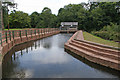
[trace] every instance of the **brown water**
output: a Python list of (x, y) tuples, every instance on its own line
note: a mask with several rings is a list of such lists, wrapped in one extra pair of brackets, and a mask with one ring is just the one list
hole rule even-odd
[(64, 51), (64, 43), (73, 35), (71, 34), (58, 34), (53, 36), (39, 40), (26, 43), (16, 46), (4, 57), (3, 64), (3, 69), (2, 74), (3, 72), (3, 78), (120, 78), (119, 73), (120, 75), (120, 72), (114, 70), (98, 65), (92, 63), (74, 54), (70, 54)]

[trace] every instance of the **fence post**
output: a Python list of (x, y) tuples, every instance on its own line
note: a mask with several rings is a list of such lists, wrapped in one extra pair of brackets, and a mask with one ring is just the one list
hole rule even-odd
[(48, 33), (48, 27), (47, 29), (47, 35)]
[(14, 40), (14, 31), (12, 31), (12, 34)]
[(27, 30), (25, 30), (26, 36), (27, 38)]
[(45, 29), (45, 35), (46, 33), (46, 27)]
[(38, 28), (38, 34), (40, 38), (40, 33)]
[(44, 28), (42, 28), (42, 37), (44, 34), (43, 35), (44, 32)]
[(31, 31), (31, 38), (32, 36), (32, 29)]
[(44, 34), (44, 27), (43, 29), (43, 36)]
[(21, 31), (19, 31), (19, 35), (21, 39)]
[(46, 32), (46, 28), (45, 27), (44, 32)]
[(36, 35), (36, 30), (34, 30), (34, 34)]
[(1, 39), (1, 47), (2, 45), (2, 37)]
[(7, 37), (7, 32), (5, 32), (6, 38), (6, 44), (8, 42)]
[(11, 42), (11, 31), (9, 31), (9, 36)]
[(1, 45), (2, 47), (2, 31), (0, 34)]
[(48, 35), (49, 33), (49, 27), (48, 29)]

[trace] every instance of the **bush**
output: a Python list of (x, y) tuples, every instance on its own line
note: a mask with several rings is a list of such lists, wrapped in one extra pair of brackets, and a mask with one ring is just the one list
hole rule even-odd
[(120, 25), (118, 25), (111, 23), (110, 25), (106, 26), (105, 26), (99, 31), (92, 31), (91, 33), (102, 38), (107, 40), (120, 41)]

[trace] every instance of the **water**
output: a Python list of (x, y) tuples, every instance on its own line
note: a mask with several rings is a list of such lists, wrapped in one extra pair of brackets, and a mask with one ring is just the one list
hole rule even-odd
[(4, 57), (3, 64), (3, 69), (2, 74), (3, 72), (3, 78), (119, 78), (119, 72), (112, 70), (108, 68), (103, 67), (99, 65), (94, 64), (74, 54), (68, 54), (68, 53), (64, 51), (64, 43), (73, 35), (71, 34), (58, 34), (50, 37), (35, 41), (33, 41), (16, 46)]

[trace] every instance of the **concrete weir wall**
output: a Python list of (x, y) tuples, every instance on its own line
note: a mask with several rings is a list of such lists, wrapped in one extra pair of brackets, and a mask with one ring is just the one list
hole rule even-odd
[(69, 50), (69, 51), (74, 53), (80, 56), (85, 58), (86, 59), (90, 61), (101, 65), (104, 66), (120, 71), (120, 50), (117, 48), (112, 47), (104, 45), (103, 45), (96, 43), (84, 40), (84, 37), (81, 30), (79, 31), (77, 31), (67, 42), (66, 44), (65, 42), (65, 49)]
[(26, 30), (28, 29), (24, 30), (20, 30), (10, 31), (12, 30), (8, 31), (4, 31), (2, 32), (3, 36), (2, 35), (3, 38), (0, 45), (0, 80), (2, 77), (2, 61), (4, 57), (7, 53), (9, 51), (15, 46), (19, 44), (34, 40), (35, 40), (47, 37), (60, 33), (60, 31), (58, 29), (54, 28), (45, 28), (41, 29), (32, 29)]

